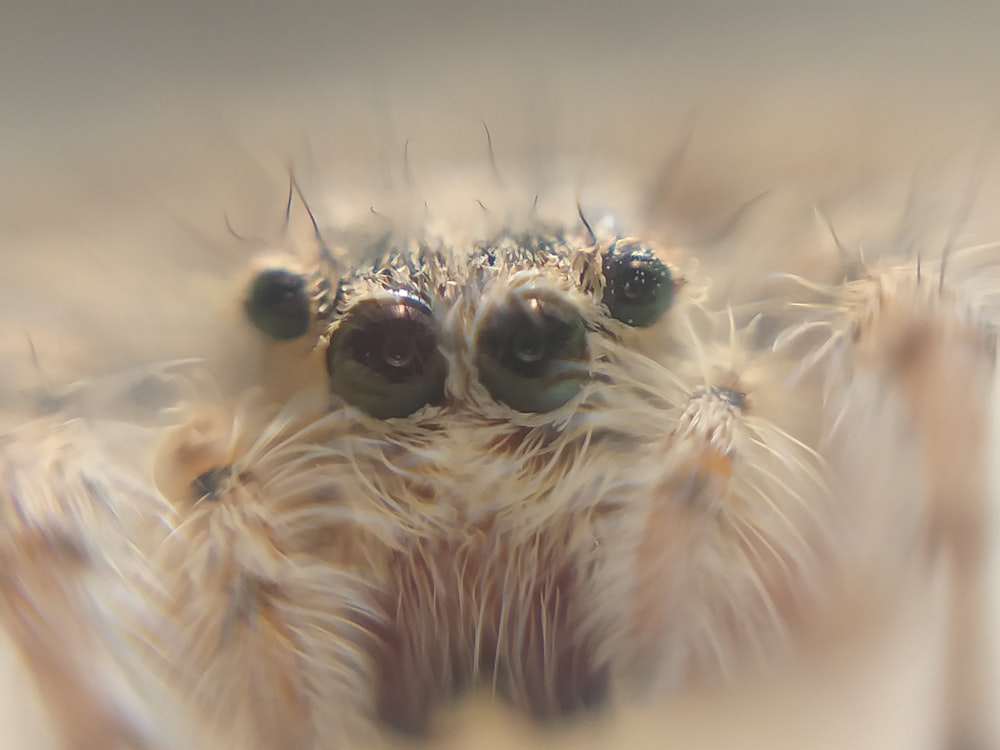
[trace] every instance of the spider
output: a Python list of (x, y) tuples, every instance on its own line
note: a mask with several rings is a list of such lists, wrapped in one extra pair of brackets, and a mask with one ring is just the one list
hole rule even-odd
[(145, 421), (76, 415), (64, 404), (8, 429), (1, 441), (0, 623), (6, 639), (43, 695), (52, 747), (171, 747), (338, 748), (398, 732), (423, 737), (435, 712), (469, 689), (482, 689), (542, 722), (669, 693), (684, 685), (732, 680), (771, 663), (841, 610), (891, 591), (894, 572), (948, 551), (956, 584), (948, 741), (964, 742), (977, 624), (973, 586), (988, 542), (987, 412), (995, 355), (995, 333), (960, 274), (940, 261), (840, 267), (832, 280), (795, 277), (796, 291), (755, 287), (766, 305), (750, 315), (718, 294), (695, 248), (680, 248), (564, 203), (553, 216), (483, 216), (471, 230), (428, 221), (380, 232), (321, 226), (293, 183), (288, 211), (297, 197), (314, 227), (309, 255), (285, 248), (254, 265), (233, 305), (259, 340), (265, 375), (252, 393), (224, 394), (182, 371), (157, 372), (173, 395)]

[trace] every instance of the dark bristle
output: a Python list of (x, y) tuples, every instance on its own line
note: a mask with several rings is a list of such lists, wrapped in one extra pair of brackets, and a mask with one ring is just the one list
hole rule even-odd
[(213, 467), (199, 475), (192, 483), (192, 491), (196, 498), (200, 500), (203, 499), (213, 501), (218, 500), (231, 469), (229, 466)]

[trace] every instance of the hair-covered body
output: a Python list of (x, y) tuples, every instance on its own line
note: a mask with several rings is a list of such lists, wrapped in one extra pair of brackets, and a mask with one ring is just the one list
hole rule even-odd
[[(424, 735), (434, 714), (465, 690), (482, 689), (543, 720), (634, 699), (660, 701), (680, 686), (735, 678), (780, 660), (839, 610), (891, 590), (894, 574), (946, 548), (962, 552), (955, 567), (959, 593), (980, 567), (986, 524), (986, 416), (994, 351), (984, 313), (963, 303), (960, 275), (922, 264), (852, 276), (836, 265), (830, 278), (776, 291), (766, 278), (742, 280), (755, 305), (740, 305), (707, 283), (717, 269), (698, 267), (699, 247), (673, 248), (655, 231), (577, 217), (573, 201), (560, 201), (556, 220), (525, 200), (514, 218), (485, 208), (472, 221), (414, 209), (384, 232), (319, 224), (298, 254), (291, 243), (254, 268), (231, 303), (259, 339), (260, 381), (253, 393), (221, 392), (188, 373), (174, 374), (175, 396), (144, 425), (73, 414), (74, 404), (11, 429), (0, 444), (3, 485), (5, 571), (3, 630), (20, 651), (62, 735), (53, 746), (328, 748), (363, 742), (387, 726)], [(969, 659), (958, 637), (952, 677), (960, 690)], [(363, 225), (384, 228), (385, 217), (368, 215)], [(34, 610), (45, 629), (25, 624)], [(68, 709), (86, 691), (86, 708)], [(975, 622), (971, 603), (959, 619)]]

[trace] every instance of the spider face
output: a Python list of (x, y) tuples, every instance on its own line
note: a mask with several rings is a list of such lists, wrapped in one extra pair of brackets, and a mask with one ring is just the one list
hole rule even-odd
[[(38, 635), (17, 612), (32, 612), (21, 581), (29, 580), (66, 684), (85, 686), (98, 672), (113, 681), (114, 670), (94, 670), (91, 652), (134, 675), (140, 725), (172, 724), (210, 744), (261, 749), (339, 747), (374, 727), (423, 733), (436, 708), (466, 688), (484, 688), (538, 718), (553, 718), (624, 697), (633, 691), (732, 676), (744, 660), (767, 663), (789, 639), (817, 589), (825, 598), (838, 547), (881, 550), (888, 536), (864, 529), (872, 508), (893, 519), (926, 517), (943, 533), (975, 538), (978, 486), (959, 486), (946, 452), (977, 458), (995, 347), (941, 282), (931, 289), (903, 268), (830, 286), (811, 285), (829, 296), (825, 302), (804, 305), (830, 320), (791, 321), (784, 333), (715, 312), (697, 295), (688, 259), (644, 239), (538, 222), (528, 231), (483, 232), (484, 240), (434, 234), (431, 230), (325, 248), (316, 261), (259, 269), (242, 292), (244, 320), (266, 341), (263, 359), (293, 374), (278, 390), (208, 395), (172, 388), (174, 408), (123, 440), (121, 425), (60, 421), (58, 413), (5, 437), (0, 443), (6, 595), (24, 599), (2, 622), (26, 653), (40, 647)], [(902, 435), (891, 425), (872, 437), (870, 394), (892, 391), (911, 417)], [(90, 713), (116, 733), (124, 705), (100, 690)], [(791, 357), (781, 351), (817, 329), (832, 332), (814, 353)], [(877, 466), (880, 473), (860, 471), (890, 447), (911, 464)], [(837, 424), (857, 428), (838, 449)], [(29, 665), (44, 686), (45, 660)], [(862, 477), (847, 492), (833, 480)]]
[[(398, 243), (369, 265), (344, 269), (327, 280), (334, 290), (314, 346), (324, 357), (331, 411), (354, 415), (356, 435), (366, 448), (343, 447), (379, 488), (365, 493), (398, 530), (415, 529), (358, 565), (362, 576), (378, 582), (387, 622), (378, 632), (376, 699), (380, 716), (398, 727), (419, 732), (435, 701), (484, 678), (511, 700), (542, 716), (592, 704), (607, 692), (610, 667), (591, 653), (596, 636), (581, 595), (587, 568), (596, 565), (590, 516), (605, 512), (622, 498), (601, 488), (603, 469), (613, 487), (612, 461), (640, 437), (630, 415), (611, 405), (624, 399), (641, 408), (636, 385), (614, 377), (624, 358), (638, 357), (622, 339), (633, 335), (656, 336), (675, 327), (668, 318), (685, 281), (667, 253), (641, 241), (548, 228), (526, 233), (506, 233), (460, 248), (425, 240)], [(274, 296), (282, 305), (249, 316), (250, 322), (269, 338), (291, 305)], [(387, 467), (400, 480), (393, 491), (378, 482)], [(252, 282), (249, 300), (265, 278), (285, 278), (273, 269)], [(580, 462), (590, 450), (597, 465)]]
[[(681, 549), (705, 563), (775, 567), (778, 554), (740, 548), (750, 534), (758, 547), (785, 551), (786, 541), (761, 505), (784, 514), (783, 501), (753, 496), (776, 489), (769, 481), (774, 460), (757, 450), (775, 435), (748, 414), (752, 397), (729, 376), (704, 381), (713, 363), (694, 365), (682, 258), (638, 238), (594, 235), (549, 227), (456, 246), (423, 239), (388, 248), (372, 263), (332, 272), (325, 285), (336, 292), (322, 303), (315, 349), (324, 357), (331, 411), (356, 425), (331, 443), (370, 483), (353, 507), (378, 508), (386, 527), (397, 531), (391, 542), (356, 563), (357, 576), (374, 583), (385, 620), (375, 628), (375, 700), (379, 717), (397, 727), (420, 733), (437, 701), (485, 680), (496, 692), (538, 716), (560, 714), (599, 702), (638, 665), (636, 642), (662, 641), (666, 630), (681, 648), (695, 651), (693, 631), (664, 612), (642, 614), (644, 599), (727, 611), (734, 597), (747, 606), (743, 588), (696, 585), (685, 593), (675, 584), (690, 574), (660, 556)], [(676, 536), (688, 516), (712, 527), (692, 537)], [(806, 491), (794, 482), (784, 495)], [(743, 586), (760, 589), (759, 575)]]

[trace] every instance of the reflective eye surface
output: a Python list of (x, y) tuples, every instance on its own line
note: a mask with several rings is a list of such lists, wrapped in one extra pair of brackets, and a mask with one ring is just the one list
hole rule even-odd
[(251, 283), (245, 303), (245, 311), (250, 321), (259, 332), (275, 340), (288, 341), (301, 337), (309, 330), (312, 314), (311, 305), (305, 280), (301, 275), (282, 269), (268, 269), (259, 273)]
[(427, 404), (439, 403), (443, 400), (447, 363), (438, 348), (431, 310), (423, 300), (400, 292), (393, 299), (364, 301), (354, 306), (332, 336), (328, 346), (326, 362), (332, 390), (350, 404), (376, 418), (383, 419), (408, 416)]
[(616, 244), (603, 259), (603, 271), (605, 279), (605, 288), (602, 300), (614, 318), (633, 327), (647, 327), (656, 323), (671, 306), (674, 298), (674, 279), (670, 268), (649, 249), (636, 244)]
[(553, 298), (528, 295), (510, 297), (504, 304), (491, 312), (478, 332), (476, 340), (476, 363), (482, 383), (494, 398), (518, 411), (540, 413), (554, 410), (563, 405), (576, 395), (588, 378), (586, 333), (582, 318), (565, 303)]

